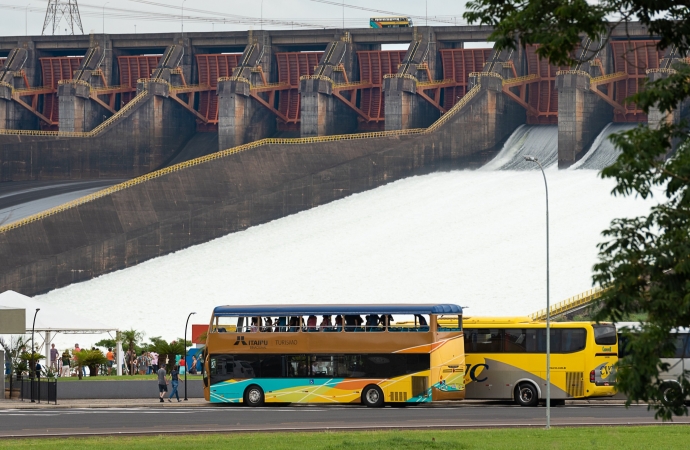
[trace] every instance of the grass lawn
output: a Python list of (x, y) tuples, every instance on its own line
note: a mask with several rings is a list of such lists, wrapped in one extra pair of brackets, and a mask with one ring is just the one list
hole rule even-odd
[[(87, 376), (82, 378), (80, 381), (78, 377), (57, 377), (58, 382), (68, 382), (91, 381), (121, 381), (144, 380), (156, 380), (157, 376), (154, 374), (150, 375), (132, 375), (134, 376), (127, 375), (119, 376), (115, 375), (107, 376), (97, 376), (93, 377)], [(191, 375), (187, 374), (187, 380), (201, 379), (201, 375)], [(184, 379), (184, 374), (180, 377)]]
[(0, 448), (15, 449), (24, 448), (28, 449), (83, 448), (123, 447), (129, 450), (154, 448), (175, 449), (205, 448), (278, 449), (405, 449), (584, 449), (687, 449), (690, 441), (690, 426), (682, 425), (671, 426), (575, 428), (556, 428), (549, 431), (541, 429), (506, 429), (443, 431), (324, 432), (306, 433), (266, 433), (211, 435), (169, 435), (124, 437), (45, 439), (0, 440)]

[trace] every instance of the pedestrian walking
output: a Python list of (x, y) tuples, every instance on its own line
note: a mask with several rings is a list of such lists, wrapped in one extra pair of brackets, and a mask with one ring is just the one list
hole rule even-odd
[(175, 365), (170, 375), (171, 384), (172, 386), (172, 390), (168, 399), (170, 403), (174, 394), (179, 402), (181, 401), (179, 397), (178, 390), (178, 386), (180, 381), (179, 374), (179, 365)]
[(108, 348), (108, 351), (106, 355), (107, 363), (107, 375), (110, 376), (113, 367), (115, 362), (115, 356), (112, 350), (112, 348)]
[(157, 373), (159, 368), (158, 367), (159, 364), (158, 363), (159, 357), (157, 353), (155, 352), (151, 352), (151, 361), (152, 373)]
[(69, 377), (70, 375), (70, 355), (68, 350), (65, 350), (63, 353), (61, 358), (62, 366), (60, 374), (61, 377)]
[(50, 355), (50, 369), (56, 372), (57, 372), (58, 358), (59, 351), (55, 348), (55, 344), (51, 344)]
[(162, 366), (157, 372), (158, 381), (159, 393), (160, 402), (163, 403), (165, 395), (167, 392), (167, 387), (166, 370)]

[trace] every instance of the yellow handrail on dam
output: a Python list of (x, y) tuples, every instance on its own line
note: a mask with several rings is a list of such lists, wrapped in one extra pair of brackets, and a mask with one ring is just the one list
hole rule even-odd
[[(597, 287), (598, 288), (591, 289), (580, 294), (550, 306), (550, 315), (551, 317), (565, 313), (572, 310), (586, 305), (601, 297), (605, 289)], [(547, 310), (544, 308), (528, 316), (533, 320), (538, 321), (546, 320), (546, 314)]]
[(63, 137), (68, 138), (75, 137), (82, 138), (93, 137), (99, 134), (112, 123), (117, 120), (139, 102), (148, 95), (148, 91), (142, 91), (116, 113), (91, 131), (87, 132), (75, 132), (53, 131), (27, 130), (14, 130), (0, 129), (0, 135), (40, 136)]
[[(1, 234), (72, 208), (98, 199), (122, 190), (138, 185), (150, 180), (194, 166), (266, 145), (274, 144), (293, 145), (352, 140), (370, 139), (375, 138), (429, 134), (435, 131), (463, 108), (479, 92), (480, 88), (477, 84), (449, 110), (428, 128), (413, 129), (326, 136), (302, 138), (266, 138), (170, 166), (107, 188), (9, 224), (0, 227)], [(96, 134), (105, 127), (120, 114), (147, 95), (147, 91), (143, 91), (115, 115), (95, 129), (88, 133), (69, 133), (78, 135)], [(54, 136), (64, 136), (59, 132), (52, 132)]]

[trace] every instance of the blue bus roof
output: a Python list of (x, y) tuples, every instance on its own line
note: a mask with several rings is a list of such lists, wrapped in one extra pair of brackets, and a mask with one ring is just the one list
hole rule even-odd
[(299, 305), (257, 305), (235, 306), (219, 306), (214, 309), (214, 316), (268, 316), (331, 315), (392, 314), (462, 314), (462, 307), (454, 304), (359, 304), (309, 305), (303, 304)]

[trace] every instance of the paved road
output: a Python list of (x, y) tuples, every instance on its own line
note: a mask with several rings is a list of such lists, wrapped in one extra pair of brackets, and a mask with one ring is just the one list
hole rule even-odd
[(59, 205), (123, 181), (114, 179), (106, 180), (70, 181), (32, 181), (6, 182), (0, 183), (0, 223), (4, 222), (9, 223), (16, 221), (28, 216)]
[[(471, 406), (457, 405), (445, 406), (372, 409), (358, 406), (297, 406), (256, 408), (219, 406), (159, 408), (65, 409), (13, 410), (9, 409), (0, 411), (0, 437), (148, 433), (176, 433), (210, 431), (252, 431), (350, 429), (496, 427), (517, 426), (544, 426), (545, 408), (522, 408), (517, 406), (484, 404)], [(653, 413), (647, 411), (645, 406), (634, 406), (628, 409), (617, 405), (565, 406), (552, 409), (552, 425), (653, 424)], [(680, 417), (675, 422), (690, 424), (690, 417)]]

